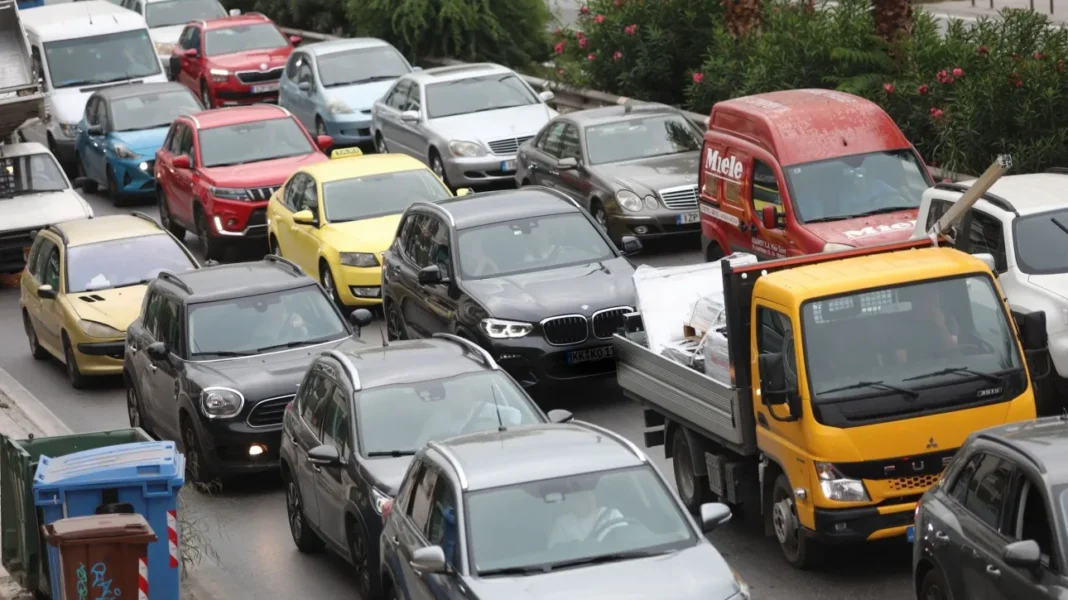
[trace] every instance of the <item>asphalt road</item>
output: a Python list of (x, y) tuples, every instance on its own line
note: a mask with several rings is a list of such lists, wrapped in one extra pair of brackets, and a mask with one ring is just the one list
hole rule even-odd
[[(355, 586), (348, 567), (338, 558), (300, 555), (293, 545), (286, 522), (284, 496), (276, 477), (237, 482), (210, 496), (194, 495), (188, 509), (194, 513), (217, 559), (205, 559), (196, 570), (202, 584), (221, 598), (305, 598), (309, 599), (355, 597)], [(738, 522), (711, 536), (713, 543), (753, 589), (755, 598), (790, 600), (843, 599), (860, 600), (896, 600), (913, 597), (910, 588), (910, 549), (902, 542), (874, 546), (852, 547), (833, 553), (825, 569), (808, 572), (796, 571), (785, 564), (774, 541)], [(74, 430), (84, 432), (128, 427), (121, 381), (104, 380), (88, 391), (72, 390), (58, 361), (38, 362), (30, 357), (19, 314), (17, 290), (0, 290), (0, 364)], [(577, 417), (611, 428), (641, 445), (641, 415), (637, 406), (623, 398), (610, 385), (600, 392), (567, 402)], [(701, 260), (696, 239), (689, 243), (650, 248), (637, 262), (660, 266), (692, 263)], [(97, 215), (128, 211), (116, 209), (102, 196), (87, 196)], [(671, 466), (659, 448), (650, 453), (672, 482)], [(364, 340), (378, 344), (378, 327), (367, 328)], [(153, 203), (137, 209), (158, 217)], [(185, 242), (192, 245), (196, 239), (190, 236)]]

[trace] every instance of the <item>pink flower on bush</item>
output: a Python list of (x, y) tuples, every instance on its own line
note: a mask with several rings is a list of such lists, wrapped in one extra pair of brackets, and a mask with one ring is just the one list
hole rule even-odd
[(597, 14), (594, 18), (594, 22), (598, 24), (599, 24), (603, 23), (605, 19), (604, 15), (600, 14)]
[(938, 82), (944, 85), (951, 84), (954, 80), (953, 75), (949, 74), (946, 70), (941, 70), (936, 74), (936, 78)]
[(1035, 51), (1032, 56), (1036, 60), (1042, 60), (1046, 58), (1046, 55), (1039, 51)]
[(893, 94), (896, 88), (895, 87), (892, 83), (884, 83), (883, 87), (884, 91), (888, 94)]
[(928, 94), (929, 90), (929, 86), (925, 84), (921, 84), (917, 89), (917, 93), (920, 95), (924, 95)]
[(1012, 53), (1012, 58), (1014, 62), (1019, 62), (1023, 59), (1020, 56), (1020, 55), (1014, 53), (1013, 55)]
[(557, 55), (562, 54), (565, 50), (566, 42), (565, 41), (561, 41), (554, 45), (554, 51)]
[(589, 55), (588, 53), (587, 60), (590, 61), (594, 61), (596, 58), (596, 54), (592, 53), (590, 53)]
[(1025, 83), (1021, 80), (1016, 80), (1015, 82), (1015, 86), (1018, 87), (1022, 87), (1024, 84)]
[(578, 44), (580, 48), (586, 48), (586, 47), (588, 43), (588, 38), (583, 37), (578, 40)]
[(636, 34), (636, 33), (638, 26), (635, 24), (631, 24), (624, 28), (624, 32), (628, 35), (632, 35)]
[(989, 54), (989, 50), (986, 45), (981, 45), (977, 50), (978, 54), (985, 57)]
[(933, 119), (938, 120), (944, 117), (944, 111), (936, 107), (931, 107), (929, 114)]
[(583, 5), (579, 10), (580, 14), (584, 15), (589, 13), (590, 11), (589, 7), (587, 5)]
[(553, 32), (553, 36), (557, 38), (561, 37), (562, 35), (562, 30), (558, 28), (555, 28)]
[(958, 67), (955, 67), (952, 71), (953, 76), (956, 78), (960, 78), (964, 76), (964, 72), (962, 68)]
[(622, 54), (621, 52), (617, 50), (617, 51), (614, 52), (613, 57), (616, 61), (617, 60), (621, 59), (623, 55)]
[(576, 39), (580, 40), (586, 37), (583, 31), (577, 29), (576, 34)]
[(704, 77), (704, 73), (696, 72), (692, 74), (692, 79), (695, 84), (699, 84), (703, 81)]

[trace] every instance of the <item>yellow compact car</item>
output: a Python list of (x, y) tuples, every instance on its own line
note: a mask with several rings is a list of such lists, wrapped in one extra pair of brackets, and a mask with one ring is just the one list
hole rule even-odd
[[(331, 161), (307, 166), (297, 171), (271, 197), (267, 210), (270, 251), (295, 263), (311, 276), (317, 278), (341, 309), (381, 304), (381, 256), (393, 241), (402, 213), (415, 201), (437, 202), (454, 196), (449, 188), (423, 163), (412, 157), (400, 154), (363, 155), (358, 148), (334, 150)], [(463, 196), (471, 190), (461, 189), (457, 193)]]
[[(20, 303), (24, 325), (33, 358), (43, 360), (51, 354), (63, 362), (73, 388), (85, 387), (88, 376), (121, 374), (123, 366), (126, 328), (139, 315), (147, 284), (162, 271), (182, 272), (200, 267), (195, 258), (179, 241), (148, 217), (135, 213), (64, 222), (41, 229), (34, 238), (21, 281)], [(159, 319), (145, 325), (162, 335), (172, 327), (174, 315), (163, 311), (145, 316)]]

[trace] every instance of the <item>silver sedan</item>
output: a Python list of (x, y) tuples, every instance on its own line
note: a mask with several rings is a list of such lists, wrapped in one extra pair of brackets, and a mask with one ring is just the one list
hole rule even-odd
[(528, 140), (547, 122), (558, 114), (545, 103), (553, 99), (552, 91), (537, 93), (516, 73), (505, 67), (493, 64), (475, 64), (435, 68), (404, 75), (372, 108), (372, 126), (377, 152), (403, 153), (422, 160), (452, 188), (477, 186), (512, 180), (516, 170), (516, 155), (519, 145)]

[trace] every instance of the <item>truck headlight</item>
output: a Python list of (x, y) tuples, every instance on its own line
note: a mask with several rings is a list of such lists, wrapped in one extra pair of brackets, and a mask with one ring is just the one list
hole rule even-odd
[(463, 157), (478, 157), (487, 155), (485, 149), (478, 143), (467, 141), (455, 140), (449, 142), (449, 150), (454, 156)]
[(228, 388), (214, 387), (205, 389), (201, 392), (200, 399), (201, 409), (204, 415), (210, 419), (221, 418), (232, 418), (241, 412), (245, 401), (244, 397), (239, 391)]
[(480, 327), (487, 336), (494, 339), (499, 339), (520, 338), (526, 336), (533, 330), (533, 326), (529, 323), (490, 318), (485, 318), (480, 323)]
[(78, 320), (78, 327), (88, 336), (94, 338), (112, 338), (121, 337), (125, 336), (124, 332), (105, 324), (93, 321), (83, 320)]
[(374, 254), (366, 253), (342, 252), (339, 255), (339, 259), (342, 265), (354, 267), (373, 267), (379, 264)]
[(825, 253), (838, 252), (852, 250), (856, 247), (847, 244), (835, 243), (827, 243), (822, 247), (822, 252)]
[(641, 210), (643, 206), (643, 200), (636, 194), (629, 190), (621, 190), (616, 193), (616, 201), (625, 209), (632, 212), (637, 212)]
[(829, 463), (816, 462), (815, 466), (823, 495), (828, 500), (844, 502), (861, 502), (870, 500), (862, 481), (848, 478), (841, 474), (833, 464)]

